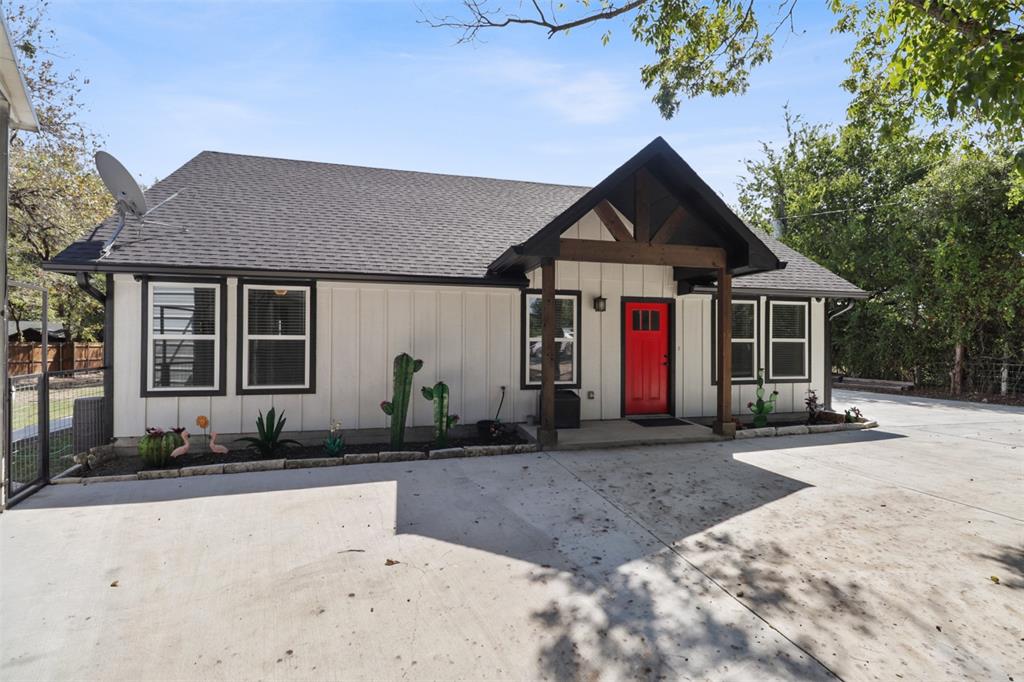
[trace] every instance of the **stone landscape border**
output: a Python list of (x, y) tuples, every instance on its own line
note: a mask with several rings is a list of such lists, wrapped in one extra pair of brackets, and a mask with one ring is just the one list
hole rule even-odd
[(831, 423), (807, 425), (774, 426), (738, 430), (735, 435), (736, 439), (745, 439), (763, 437), (810, 434), (877, 428), (879, 424), (875, 421), (865, 421), (863, 422), (839, 423)]
[(162, 479), (209, 475), (244, 473), (291, 469), (303, 469), (360, 464), (477, 457), (536, 452), (538, 448), (537, 443), (521, 443), (510, 445), (491, 445), (456, 447), (432, 450), (426, 452), (418, 450), (402, 451), (384, 451), (376, 453), (352, 453), (337, 457), (328, 457), (297, 459), (254, 460), (215, 464), (200, 465), (169, 469), (143, 470), (133, 474), (85, 477), (75, 475), (82, 472), (84, 465), (78, 464), (52, 479), (52, 484), (83, 484)]
[[(478, 457), (537, 452), (540, 448), (536, 442), (509, 445), (491, 445), (456, 447), (432, 450), (386, 451), (366, 453), (352, 453), (337, 457), (326, 457), (299, 459), (252, 460), (217, 464), (197, 465), (171, 469), (143, 470), (133, 474), (85, 477), (76, 475), (83, 471), (85, 465), (77, 464), (51, 480), (52, 484), (87, 484), (255, 472), (291, 469), (304, 469), (362, 464)], [(877, 428), (876, 420), (847, 423), (830, 423), (811, 425), (772, 426), (737, 430), (736, 439), (822, 433)], [(89, 451), (89, 462), (104, 462), (113, 452), (109, 447), (100, 447)]]

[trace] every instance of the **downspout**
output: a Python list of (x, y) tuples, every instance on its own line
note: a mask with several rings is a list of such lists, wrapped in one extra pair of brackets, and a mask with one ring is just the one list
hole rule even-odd
[(113, 436), (114, 402), (114, 388), (113, 383), (114, 359), (114, 282), (112, 274), (106, 274), (106, 291), (101, 291), (91, 283), (89, 272), (77, 272), (74, 277), (80, 289), (104, 306), (103, 347), (103, 388), (104, 394), (103, 417), (103, 440), (108, 443)]
[(848, 299), (845, 306), (834, 312), (826, 317), (824, 334), (825, 336), (825, 358), (826, 380), (824, 383), (824, 404), (826, 410), (832, 410), (832, 335), (831, 333), (833, 320), (850, 311), (856, 302), (852, 299)]
[(85, 272), (76, 272), (75, 277), (78, 287), (101, 304), (105, 306), (106, 302), (106, 294), (95, 287), (89, 279), (89, 274)]

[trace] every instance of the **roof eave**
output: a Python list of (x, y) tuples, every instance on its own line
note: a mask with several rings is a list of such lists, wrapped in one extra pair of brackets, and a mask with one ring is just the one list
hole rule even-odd
[[(867, 300), (871, 294), (858, 288), (856, 291), (795, 288), (761, 287), (743, 287), (739, 280), (735, 280), (733, 284), (734, 295), (745, 294), (786, 297)], [(701, 293), (714, 294), (717, 288), (713, 286), (694, 286), (694, 293)]]
[(284, 270), (250, 268), (195, 266), (171, 266), (164, 264), (93, 262), (61, 262), (47, 261), (41, 266), (44, 271), (73, 275), (82, 272), (110, 274), (122, 274), (177, 277), (245, 277), (271, 279), (299, 279), (387, 283), (434, 284), (453, 286), (473, 286), (521, 288), (526, 286), (527, 280), (522, 276), (484, 276), (480, 277), (435, 275), (408, 275), (388, 273), (341, 272)]
[(12, 128), (29, 131), (39, 131), (39, 124), (28, 91), (26, 84), (15, 55), (7, 27), (6, 20), (0, 20), (3, 29), (0, 33), (0, 93), (8, 103), (10, 107), (10, 124)]

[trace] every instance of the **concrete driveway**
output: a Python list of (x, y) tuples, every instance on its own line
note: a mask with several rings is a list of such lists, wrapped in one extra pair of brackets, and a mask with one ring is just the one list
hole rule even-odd
[(0, 517), (0, 678), (7, 680), (82, 679), (598, 679), (653, 678), (768, 679), (1024, 679), (1024, 409), (837, 392), (837, 402), (852, 401), (883, 424), (878, 430), (732, 442), (346, 467), (82, 486), (53, 486)]

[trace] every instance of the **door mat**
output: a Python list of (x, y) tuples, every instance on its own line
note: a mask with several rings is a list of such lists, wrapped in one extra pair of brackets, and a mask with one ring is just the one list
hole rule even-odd
[(665, 417), (663, 418), (650, 418), (646, 419), (638, 418), (628, 420), (643, 427), (655, 427), (690, 425), (690, 423), (673, 417)]

